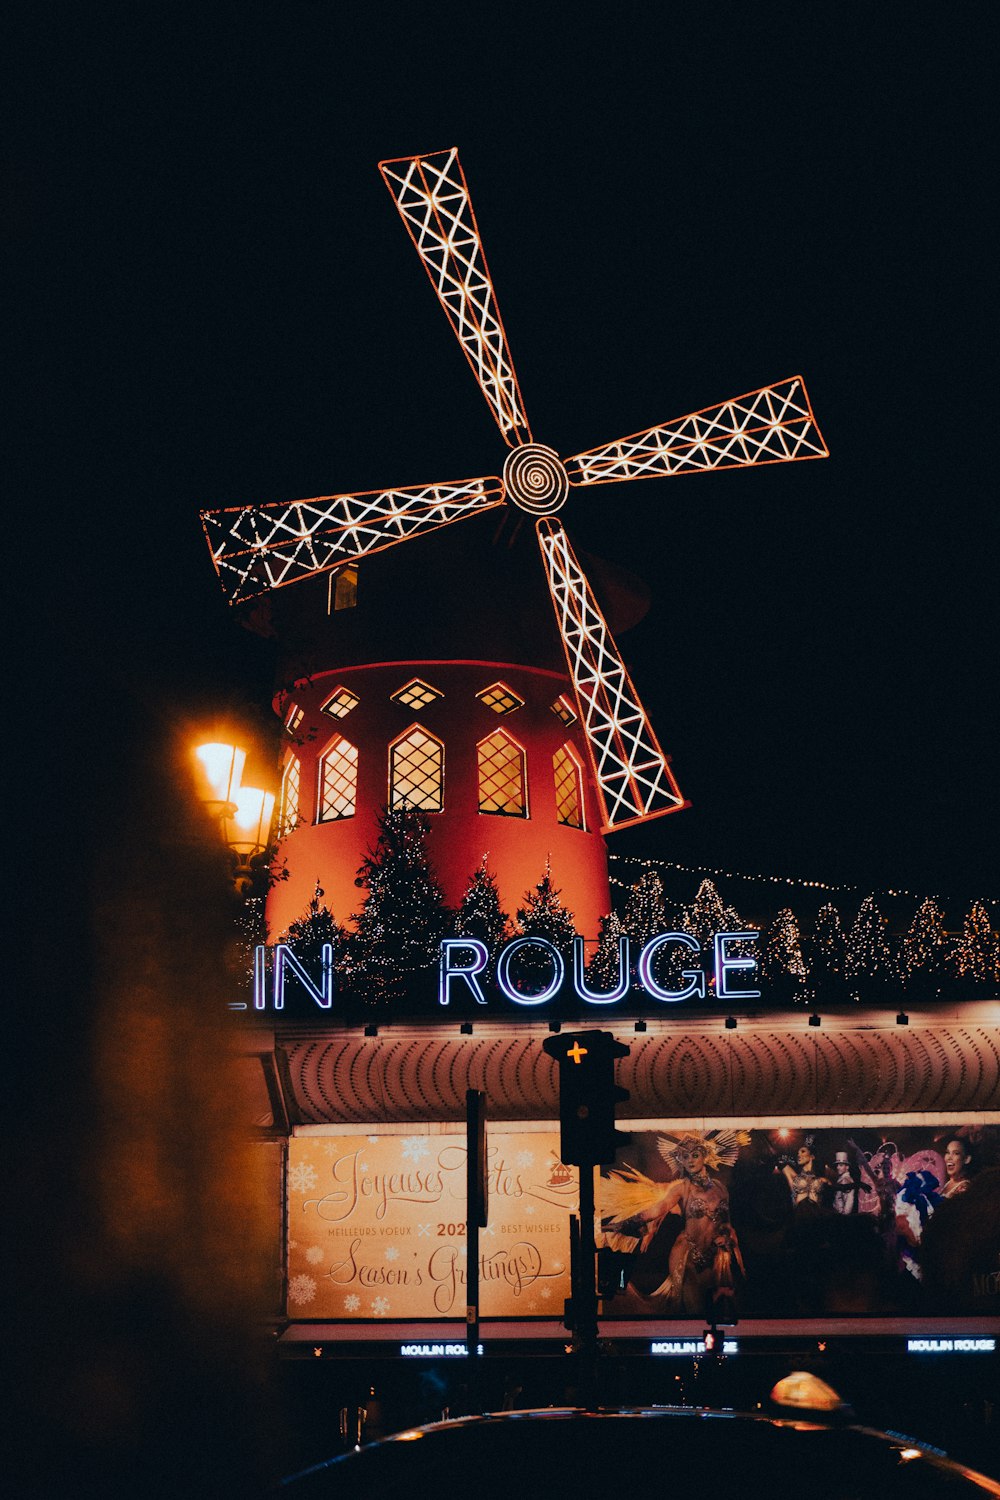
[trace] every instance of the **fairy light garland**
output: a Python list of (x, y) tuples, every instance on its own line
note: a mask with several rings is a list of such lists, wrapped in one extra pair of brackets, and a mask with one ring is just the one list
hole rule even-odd
[[(927, 892), (917, 892), (903, 888), (883, 888), (874, 890), (854, 884), (841, 884), (783, 876), (752, 874), (704, 866), (692, 866), (672, 861), (615, 854), (609, 854), (609, 864), (637, 867), (643, 870), (663, 870), (763, 884), (771, 884), (834, 892), (858, 892), (864, 890), (868, 894), (893, 897), (904, 897), (920, 900), (926, 899)], [(609, 874), (610, 885), (628, 890), (634, 882)], [(995, 906), (1000, 904), (1000, 898), (979, 898), (986, 904)], [(942, 902), (960, 899), (937, 894), (933, 898)]]

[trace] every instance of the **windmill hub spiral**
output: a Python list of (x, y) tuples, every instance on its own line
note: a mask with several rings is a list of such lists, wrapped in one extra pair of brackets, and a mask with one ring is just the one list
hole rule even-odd
[(511, 451), (504, 465), (503, 476), (506, 498), (512, 503), (531, 515), (546, 516), (558, 511), (566, 501), (569, 490), (569, 478), (565, 468), (554, 450), (539, 444), (529, 444), (518, 447)]

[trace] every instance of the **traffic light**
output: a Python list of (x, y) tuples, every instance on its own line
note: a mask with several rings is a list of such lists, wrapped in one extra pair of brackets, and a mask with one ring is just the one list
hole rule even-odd
[(717, 1330), (713, 1328), (709, 1328), (704, 1331), (703, 1338), (704, 1350), (707, 1355), (714, 1356), (720, 1352), (719, 1341), (719, 1336)]
[(614, 1060), (629, 1054), (628, 1046), (618, 1042), (610, 1032), (596, 1031), (566, 1034), (551, 1037), (543, 1043), (544, 1051), (558, 1062), (561, 1136), (560, 1156), (564, 1163), (582, 1166), (613, 1163), (619, 1148), (627, 1143), (631, 1137), (615, 1129), (615, 1106), (629, 1098), (628, 1092), (614, 1084)]

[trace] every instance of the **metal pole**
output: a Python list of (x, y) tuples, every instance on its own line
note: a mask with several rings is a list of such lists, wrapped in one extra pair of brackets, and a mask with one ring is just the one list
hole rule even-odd
[(569, 1219), (569, 1241), (570, 1297), (565, 1301), (564, 1314), (564, 1326), (573, 1334), (575, 1327), (574, 1298), (577, 1294), (579, 1278), (579, 1214), (570, 1214)]
[(597, 1401), (598, 1311), (596, 1280), (596, 1248), (594, 1230), (595, 1198), (594, 1193), (594, 1165), (579, 1167), (580, 1193), (578, 1286), (573, 1289), (574, 1309), (574, 1336), (580, 1363), (580, 1393), (584, 1406), (595, 1406)]
[(481, 1410), (481, 1370), (479, 1356), (480, 1329), (479, 1324), (480, 1265), (479, 1232), (488, 1217), (488, 1197), (485, 1176), (485, 1093), (470, 1088), (466, 1094), (467, 1125), (466, 1222), (467, 1266), (466, 1337), (469, 1401), (474, 1410)]

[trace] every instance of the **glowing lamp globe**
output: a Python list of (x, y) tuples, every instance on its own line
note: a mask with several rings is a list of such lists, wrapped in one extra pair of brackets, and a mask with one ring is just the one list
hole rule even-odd
[(193, 754), (197, 792), (200, 800), (208, 806), (213, 813), (221, 816), (234, 806), (246, 759), (246, 751), (233, 745), (219, 742), (208, 742), (195, 747)]
[(224, 833), (226, 843), (234, 852), (247, 858), (262, 851), (267, 846), (274, 807), (275, 799), (272, 793), (255, 788), (241, 787), (236, 792), (233, 799), (235, 810), (231, 817), (225, 818)]

